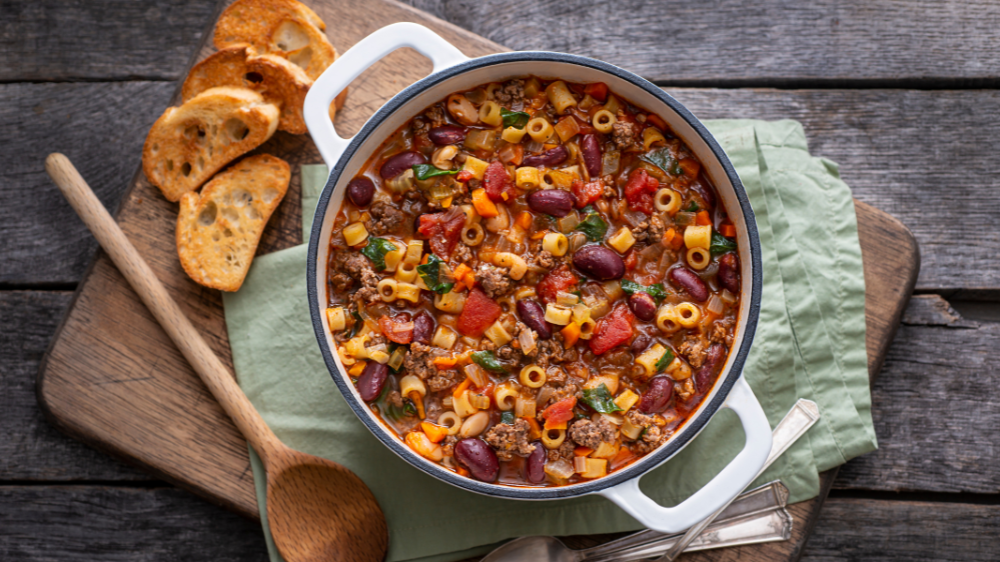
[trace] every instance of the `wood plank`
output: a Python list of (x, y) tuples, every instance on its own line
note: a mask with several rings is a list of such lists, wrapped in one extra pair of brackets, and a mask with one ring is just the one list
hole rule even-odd
[[(836, 160), (856, 197), (895, 216), (912, 229), (920, 244), (923, 266), (916, 290), (1000, 297), (1000, 232), (993, 225), (1000, 208), (1000, 194), (994, 187), (994, 179), (1000, 172), (1000, 162), (992, 156), (1000, 147), (1000, 93), (995, 91), (783, 90), (668, 89), (702, 118), (795, 118), (803, 123), (814, 154)], [(46, 153), (58, 148), (72, 157), (105, 203), (114, 209), (138, 162), (146, 130), (169, 99), (169, 85), (142, 82), (138, 84), (34, 84), (0, 85), (0, 121), (16, 124), (0, 142), (0, 158), (0, 183), (12, 189), (0, 190), (0, 219), (5, 236), (0, 239), (0, 284), (77, 283), (94, 248), (91, 238), (44, 174), (41, 163)], [(340, 125), (352, 131), (387, 97), (401, 87), (403, 83), (379, 85), (374, 102), (349, 106), (354, 113)], [(360, 77), (354, 91), (373, 88)], [(955, 162), (964, 162), (961, 180), (954, 172)], [(115, 112), (98, 111), (94, 105), (118, 108)], [(942, 204), (941, 189), (948, 188), (948, 204)], [(40, 102), (45, 109), (40, 116), (31, 110)], [(409, 58), (412, 64), (425, 64), (420, 57)]]
[(202, 37), (205, 22), (212, 20), (218, 3), (204, 0), (157, 0), (138, 2), (127, 0), (93, 0), (85, 2), (66, 2), (58, 0), (15, 0), (0, 3), (0, 82), (90, 80), (176, 80), (182, 75)]
[(1000, 429), (1000, 402), (995, 391), (1000, 378), (1000, 360), (995, 352), (1000, 345), (1000, 323), (966, 321), (937, 295), (921, 295), (911, 299), (895, 342), (888, 351), (884, 372), (873, 388), (873, 415), (880, 448), (845, 465), (836, 484), (838, 488), (874, 490), (950, 492), (996, 494), (1000, 489), (1000, 475), (997, 471), (996, 436)]
[(0, 410), (3, 414), (3, 429), (0, 433), (0, 481), (110, 480), (130, 481), (150, 479), (149, 475), (127, 466), (60, 433), (45, 421), (35, 396), (35, 384), (39, 365), (58, 324), (68, 309), (72, 296), (69, 292), (9, 292), (0, 292), (0, 375)]
[(917, 560), (957, 561), (992, 561), (997, 559), (998, 545), (997, 535), (1000, 531), (1000, 506), (957, 503), (886, 501), (863, 499), (831, 498), (823, 509), (815, 532), (806, 547), (802, 562), (836, 562), (840, 561), (893, 562)]
[[(823, 0), (806, 4), (767, 0), (749, 6), (739, 2), (692, 3), (675, 0), (653, 3), (632, 0), (616, 3), (613, 11), (597, 0), (583, 0), (570, 4), (553, 0), (525, 0), (460, 3), (437, 0), (409, 0), (414, 5), (491, 40), (517, 50), (541, 49), (578, 53), (612, 62), (655, 80), (701, 85), (785, 85), (798, 83), (891, 82), (914, 85), (982, 86), (995, 84), (1000, 68), (1000, 47), (991, 39), (1000, 13), (998, 4), (980, 0), (959, 3), (879, 2)], [(0, 81), (97, 80), (140, 78), (177, 79), (213, 12), (214, 2), (202, 0), (160, 0), (138, 3), (127, 0), (103, 0), (74, 3), (53, 0), (4, 2), (0, 8)]]
[(206, 503), (186, 492), (172, 488), (124, 488), (93, 486), (0, 486), (0, 527), (3, 531), (0, 541), (0, 559), (25, 561), (60, 561), (99, 560), (111, 562), (133, 562), (210, 560), (216, 562), (267, 561), (267, 553), (260, 525)]

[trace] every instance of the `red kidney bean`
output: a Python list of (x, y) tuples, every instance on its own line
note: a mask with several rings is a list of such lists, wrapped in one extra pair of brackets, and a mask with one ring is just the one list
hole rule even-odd
[(602, 168), (602, 155), (600, 143), (596, 135), (593, 134), (583, 135), (580, 145), (581, 152), (586, 167), (591, 178), (595, 179), (600, 177)]
[(663, 412), (667, 407), (672, 397), (674, 382), (671, 378), (665, 375), (661, 375), (652, 378), (649, 383), (646, 390), (642, 395), (638, 407), (641, 412), (647, 414), (654, 414)]
[(537, 301), (531, 300), (519, 300), (516, 305), (517, 312), (520, 319), (524, 324), (537, 333), (539, 339), (546, 340), (550, 339), (552, 335), (548, 322), (544, 319), (545, 313), (543, 308)]
[(484, 482), (493, 482), (497, 477), (499, 469), (499, 464), (496, 454), (485, 442), (477, 438), (469, 438), (458, 441), (454, 447), (454, 452), (456, 460), (468, 469), (473, 477)]
[(573, 257), (573, 263), (575, 267), (588, 276), (604, 281), (609, 280), (620, 279), (625, 271), (624, 262), (618, 254), (603, 246), (592, 244), (583, 247), (576, 251)]
[(375, 187), (372, 181), (368, 177), (354, 178), (348, 185), (347, 190), (347, 194), (352, 203), (361, 208), (366, 207), (370, 204), (373, 198)]
[(427, 158), (419, 152), (413, 151), (406, 151), (394, 155), (385, 161), (380, 168), (380, 174), (383, 179), (392, 179), (405, 171), (415, 165), (427, 163)]
[(375, 361), (368, 361), (358, 380), (357, 387), (362, 399), (367, 402), (374, 400), (380, 395), (386, 382), (388, 375), (388, 367)]
[(550, 215), (557, 218), (561, 218), (566, 216), (573, 210), (575, 199), (570, 192), (559, 189), (547, 189), (532, 192), (527, 195), (526, 200), (529, 206), (533, 211)]
[(552, 168), (564, 162), (569, 156), (568, 150), (564, 146), (559, 145), (538, 155), (530, 155), (523, 158), (522, 166), (539, 167), (545, 167)]
[(544, 482), (546, 477), (544, 470), (544, 466), (547, 459), (547, 452), (541, 442), (535, 442), (533, 451), (528, 457), (525, 464), (525, 476), (528, 481), (536, 484)]
[(725, 288), (735, 295), (740, 294), (739, 259), (736, 253), (732, 252), (725, 254), (719, 258), (719, 266), (717, 276), (719, 283)]
[(464, 141), (466, 134), (466, 130), (462, 127), (451, 125), (446, 125), (432, 128), (428, 133), (429, 139), (436, 145), (443, 146), (447, 145), (458, 144)]
[(651, 337), (644, 335), (640, 335), (631, 343), (630, 349), (633, 355), (638, 355), (645, 351), (652, 341)]
[(690, 188), (697, 192), (701, 197), (707, 208), (706, 210), (710, 210), (714, 209), (716, 201), (715, 196), (710, 187), (705, 184), (700, 176), (690, 183)]
[(628, 303), (633, 312), (639, 319), (647, 322), (653, 320), (656, 315), (656, 305), (654, 300), (647, 292), (636, 292), (629, 297)]
[(716, 343), (709, 348), (705, 362), (701, 368), (694, 374), (697, 391), (704, 393), (708, 391), (714, 381), (714, 378), (719, 367), (724, 363), (725, 357), (725, 347), (721, 344)]
[(677, 267), (669, 271), (669, 277), (675, 284), (680, 286), (684, 289), (696, 300), (700, 302), (706, 301), (709, 297), (709, 291), (703, 280), (696, 274), (685, 267)]
[(430, 344), (432, 335), (434, 328), (434, 321), (430, 314), (423, 310), (414, 320), (414, 328), (411, 341), (426, 344)]

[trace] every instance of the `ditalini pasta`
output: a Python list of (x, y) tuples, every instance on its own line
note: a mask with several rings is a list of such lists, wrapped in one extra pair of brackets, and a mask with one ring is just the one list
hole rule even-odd
[(612, 93), (605, 84), (579, 84), (530, 76), (454, 93), (418, 114), (388, 138), (352, 180), (334, 225), (327, 274), (330, 303), (325, 315), (341, 361), (363, 401), (415, 452), (447, 469), (482, 480), (516, 486), (559, 486), (601, 477), (627, 465), (668, 441), (710, 393), (729, 356), (741, 299), (741, 279), (737, 230), (697, 159), (661, 118)]

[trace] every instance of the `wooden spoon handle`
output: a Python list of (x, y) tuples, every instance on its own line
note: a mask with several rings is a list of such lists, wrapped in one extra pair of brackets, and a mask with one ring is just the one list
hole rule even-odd
[(45, 165), (46, 170), (71, 205), (154, 316), (243, 434), (254, 447), (266, 465), (268, 455), (278, 447), (283, 447), (237, 384), (232, 374), (214, 353), (116, 223), (66, 156), (58, 153), (48, 155)]

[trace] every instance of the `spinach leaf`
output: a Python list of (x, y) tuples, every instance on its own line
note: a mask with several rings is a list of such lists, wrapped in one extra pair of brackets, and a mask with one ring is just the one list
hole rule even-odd
[(504, 366), (502, 365), (491, 351), (478, 351), (471, 354), (472, 360), (477, 364), (488, 371), (503, 373), (507, 372)]
[(517, 129), (523, 129), (526, 125), (530, 118), (530, 115), (524, 112), (517, 112), (508, 110), (504, 108), (501, 108), (501, 115), (504, 128), (513, 127)]
[(671, 349), (668, 348), (654, 366), (657, 373), (663, 370), (673, 361), (675, 357)]
[(430, 290), (439, 294), (445, 294), (451, 291), (455, 282), (449, 282), (442, 273), (441, 268), (445, 265), (444, 261), (433, 254), (429, 254), (427, 263), (416, 267), (421, 278)]
[(621, 280), (621, 288), (626, 294), (631, 295), (637, 292), (645, 292), (654, 298), (659, 303), (662, 299), (666, 297), (668, 293), (662, 284), (656, 284), (648, 286), (643, 286), (636, 282), (629, 280)]
[(377, 271), (384, 270), (386, 266), (385, 261), (385, 255), (390, 252), (398, 249), (392, 242), (385, 239), (379, 238), (371, 238), (366, 246), (360, 252), (371, 260)]
[(641, 156), (640, 159), (659, 168), (669, 175), (678, 176), (685, 174), (679, 164), (679, 160), (672, 155), (669, 148), (664, 147), (650, 152)]
[(351, 331), (348, 335), (348, 339), (355, 337), (361, 329), (363, 325), (363, 320), (357, 311), (350, 313), (354, 319), (354, 324)]
[(391, 390), (389, 384), (385, 384), (382, 391), (374, 402), (382, 416), (386, 417), (393, 421), (397, 421), (404, 417), (416, 415), (415, 407), (411, 403), (407, 402), (401, 407), (396, 406), (387, 398)]
[(501, 419), (500, 423), (512, 425), (516, 424), (515, 423), (515, 419), (514, 412), (511, 410), (501, 412)]
[(411, 166), (417, 180), (426, 180), (432, 177), (447, 175), (456, 175), (460, 170), (442, 170), (430, 164), (419, 164)]
[(595, 242), (602, 241), (608, 229), (608, 224), (604, 221), (593, 207), (589, 205), (582, 210), (585, 217), (575, 229), (583, 232), (590, 241)]
[(711, 239), (710, 252), (712, 256), (716, 256), (737, 249), (737, 245), (735, 241), (725, 237), (717, 232), (713, 231)]
[(698, 212), (700, 209), (699, 205), (694, 201), (692, 200), (689, 205), (687, 209), (685, 209), (685, 212)]
[(600, 413), (604, 413), (608, 414), (619, 411), (623, 411), (613, 400), (609, 391), (606, 385), (603, 383), (596, 388), (584, 389), (582, 401), (594, 410)]

